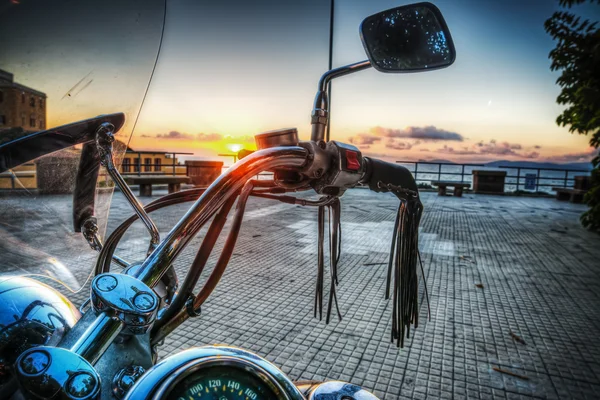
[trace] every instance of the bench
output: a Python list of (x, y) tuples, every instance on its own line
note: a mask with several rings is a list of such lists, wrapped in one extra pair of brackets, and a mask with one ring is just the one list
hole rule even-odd
[(438, 196), (446, 196), (446, 187), (454, 187), (453, 195), (457, 197), (462, 197), (463, 190), (470, 188), (470, 183), (459, 182), (447, 181), (432, 181), (431, 184), (438, 187)]
[(179, 191), (182, 183), (189, 183), (190, 178), (186, 176), (153, 175), (148, 176), (140, 175), (133, 176), (124, 176), (124, 178), (129, 185), (139, 185), (140, 189), (139, 196), (152, 196), (152, 185), (168, 184), (168, 193), (171, 193)]
[(556, 199), (560, 201), (569, 201), (573, 203), (582, 203), (585, 194), (588, 190), (569, 188), (557, 187), (553, 187), (552, 190), (556, 192)]

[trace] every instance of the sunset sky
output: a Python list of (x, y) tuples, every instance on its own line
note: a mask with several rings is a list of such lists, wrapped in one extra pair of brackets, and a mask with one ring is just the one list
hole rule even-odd
[[(501, 2), (482, 0), (432, 1), (442, 10), (453, 36), (457, 52), (456, 63), (447, 69), (417, 74), (384, 74), (371, 70), (334, 80), (332, 100), (332, 139), (353, 142), (366, 153), (393, 160), (442, 159), (465, 162), (489, 161), (498, 159), (565, 162), (590, 160), (591, 154), (587, 137), (569, 134), (567, 129), (556, 127), (555, 119), (562, 109), (554, 103), (560, 89), (554, 83), (559, 74), (550, 72), (548, 54), (554, 45), (542, 26), (558, 5), (554, 0), (507, 0)], [(328, 66), (329, 1), (317, 0), (298, 2), (263, 1), (228, 1), (210, 2), (174, 0), (168, 2), (164, 38), (156, 69), (137, 122), (131, 146), (139, 150), (155, 149), (192, 152), (198, 157), (215, 158), (217, 153), (229, 152), (240, 146), (252, 148), (254, 134), (278, 128), (297, 127), (302, 139), (309, 139), (310, 113), (318, 79)], [(99, 21), (112, 14), (111, 29), (88, 32), (91, 22), (78, 20), (79, 26), (53, 29), (52, 47), (26, 42), (36, 34), (24, 32), (15, 44), (0, 51), (0, 67), (14, 73), (17, 81), (48, 93), (48, 118), (51, 126), (102, 113), (124, 110), (128, 116), (127, 134), (132, 128), (153, 66), (162, 20), (162, 8), (159, 1), (138, 1), (115, 14), (115, 7), (126, 7), (113, 1), (93, 9), (79, 4), (73, 13), (92, 13)], [(335, 10), (334, 67), (366, 59), (358, 33), (359, 24), (367, 15), (409, 2), (396, 0), (337, 0)], [(0, 17), (10, 16), (15, 22), (28, 5), (23, 4), (0, 10)], [(598, 20), (600, 7), (577, 8), (577, 12)], [(82, 38), (71, 30), (88, 31)], [(53, 16), (68, 21), (73, 16)], [(49, 69), (55, 77), (49, 80)]]

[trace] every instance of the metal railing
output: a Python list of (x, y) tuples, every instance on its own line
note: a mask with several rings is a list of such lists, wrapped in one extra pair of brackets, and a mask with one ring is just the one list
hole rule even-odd
[[(396, 163), (405, 165), (413, 175), (417, 184), (420, 182), (427, 182), (431, 183), (431, 181), (436, 180), (441, 181), (443, 177), (450, 176), (453, 181), (463, 183), (471, 181), (473, 167), (486, 167), (482, 164), (460, 164), (439, 162), (411, 161), (396, 161)], [(444, 171), (444, 166), (450, 166), (461, 170), (448, 171), (449, 167), (446, 167)], [(460, 176), (460, 180), (452, 179), (456, 176)], [(424, 166), (436, 166), (431, 168), (427, 168)], [(437, 176), (437, 179), (432, 179), (432, 176)], [(411, 171), (410, 165), (414, 166)], [(421, 173), (421, 178), (419, 178), (419, 173)], [(465, 180), (465, 177), (469, 177), (470, 178)], [(470, 168), (470, 170), (465, 170)]]
[(555, 187), (569, 188), (574, 186), (575, 176), (582, 175), (590, 175), (590, 170), (561, 168), (544, 168), (509, 166), (501, 166), (495, 167), (482, 164), (475, 164), (467, 163), (463, 164), (440, 162), (412, 161), (396, 161), (396, 163), (403, 164), (411, 171), (417, 183), (430, 185), (432, 181), (446, 180), (464, 183), (472, 183), (472, 173), (473, 169), (496, 170), (506, 171), (505, 187), (507, 192), (524, 190), (529, 191), (542, 191), (551, 192), (550, 188)]
[(36, 171), (29, 171), (15, 172), (9, 171), (0, 174), (0, 179), (10, 179), (11, 183), (11, 188), (9, 189), (16, 189), (17, 187), (16, 183), (19, 179), (20, 178), (35, 178), (36, 176)]
[[(509, 175), (509, 171), (507, 171), (506, 180), (506, 184), (511, 184), (516, 186), (516, 192), (522, 188), (528, 191), (544, 191), (539, 189), (550, 187), (559, 187), (566, 188), (574, 186), (575, 176), (590, 175), (590, 170), (572, 169), (550, 168), (516, 167), (512, 166), (499, 166), (498, 169), (511, 170), (517, 170), (516, 175)], [(522, 171), (535, 171), (535, 173), (528, 173), (522, 174)], [(544, 172), (549, 173), (543, 176)], [(513, 181), (508, 181), (510, 179)]]
[[(559, 168), (541, 168), (508, 166), (490, 167), (483, 164), (476, 164), (470, 163), (460, 164), (441, 162), (411, 161), (396, 161), (397, 163), (405, 165), (414, 176), (417, 183), (430, 185), (432, 181), (447, 180), (464, 183), (472, 183), (472, 172), (475, 167), (484, 169), (503, 170), (507, 172), (505, 183), (506, 191), (542, 191), (546, 188), (558, 187), (567, 188), (574, 186), (575, 176), (584, 175), (590, 175), (590, 170)], [(157, 153), (140, 151), (125, 153), (138, 155), (138, 163), (128, 165), (135, 170), (125, 170), (122, 165), (121, 170), (124, 175), (135, 174), (139, 176), (143, 175), (164, 174), (162, 168), (171, 168), (173, 176), (182, 175), (189, 176), (189, 166), (176, 163), (176, 155), (189, 155), (193, 153), (165, 153), (171, 155), (174, 163), (170, 164), (153, 163), (149, 164), (141, 163), (141, 155)], [(11, 179), (11, 189), (16, 189), (19, 178), (36, 178), (36, 171), (8, 171), (0, 174), (0, 179)], [(262, 173), (259, 178), (271, 177), (272, 173)], [(223, 172), (230, 167), (223, 166)], [(176, 171), (185, 167), (185, 171)], [(101, 173), (101, 178), (106, 174)]]
[[(4, 172), (0, 173), (0, 179), (9, 179), (11, 183), (10, 184), (10, 188), (2, 188), (3, 185), (0, 185), (0, 189), (18, 189), (22, 188), (22, 184), (16, 185), (20, 178), (35, 178), (37, 173), (36, 168), (33, 169), (20, 171), (8, 170)], [(18, 167), (35, 167), (35, 163), (30, 162), (23, 164)]]

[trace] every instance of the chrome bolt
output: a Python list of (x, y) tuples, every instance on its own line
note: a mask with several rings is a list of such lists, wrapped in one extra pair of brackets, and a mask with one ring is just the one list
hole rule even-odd
[(112, 291), (118, 284), (118, 282), (116, 278), (110, 275), (106, 275), (101, 277), (96, 281), (96, 286), (98, 290), (105, 292)]
[(87, 396), (93, 392), (96, 387), (97, 383), (96, 378), (91, 374), (87, 372), (79, 372), (74, 375), (67, 381), (66, 386), (66, 390), (68, 394), (76, 398), (82, 398)]
[(137, 308), (143, 311), (145, 311), (149, 310), (153, 308), (155, 303), (154, 297), (150, 294), (146, 292), (140, 292), (134, 296), (133, 303)]
[(43, 351), (32, 351), (32, 352), (23, 357), (19, 364), (20, 368), (25, 374), (32, 375), (39, 375), (47, 369), (50, 364), (50, 356), (47, 352)]
[(113, 379), (112, 386), (114, 397), (122, 399), (128, 391), (135, 383), (145, 372), (144, 368), (136, 365), (132, 365), (124, 368), (119, 371), (115, 375)]
[(101, 135), (101, 138), (109, 143), (113, 143), (115, 139), (114, 134), (115, 126), (107, 122), (105, 122), (100, 125), (96, 131), (98, 135)]

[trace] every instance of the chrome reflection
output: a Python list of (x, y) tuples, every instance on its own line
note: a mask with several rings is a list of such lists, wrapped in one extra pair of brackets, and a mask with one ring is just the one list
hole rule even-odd
[(356, 400), (379, 400), (376, 396), (359, 386), (350, 383), (339, 381), (329, 381), (319, 385), (313, 390), (308, 398), (310, 400)]
[(11, 377), (10, 368), (20, 354), (31, 347), (40, 345), (55, 346), (60, 340), (74, 325), (80, 319), (81, 315), (68, 299), (52, 288), (40, 282), (24, 277), (0, 277), (0, 385), (6, 383)]

